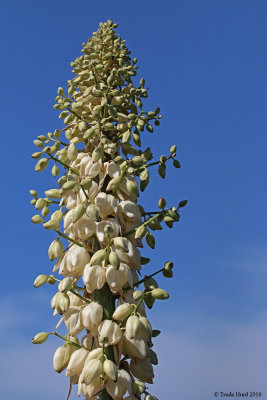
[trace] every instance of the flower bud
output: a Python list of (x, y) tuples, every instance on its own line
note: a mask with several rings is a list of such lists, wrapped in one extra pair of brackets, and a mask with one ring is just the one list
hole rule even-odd
[(56, 177), (58, 175), (59, 171), (59, 169), (55, 163), (54, 166), (53, 166), (51, 171), (52, 175), (52, 176)]
[(109, 255), (109, 262), (114, 268), (118, 269), (120, 265), (120, 259), (117, 253), (113, 251), (111, 251)]
[(36, 172), (38, 172), (42, 171), (47, 167), (48, 163), (48, 158), (41, 158), (35, 166), (34, 168)]
[(89, 177), (88, 177), (84, 179), (83, 180), (81, 183), (81, 184), (85, 190), (89, 190), (91, 188), (92, 184), (92, 179)]
[(115, 382), (117, 381), (118, 373), (118, 369), (116, 365), (110, 360), (106, 359), (103, 364), (103, 369), (105, 376)]
[(87, 349), (82, 348), (73, 352), (70, 358), (67, 369), (66, 374), (66, 376), (71, 376), (80, 375), (84, 366), (85, 360), (89, 354)]
[(53, 199), (60, 199), (61, 197), (61, 195), (58, 189), (52, 189), (45, 191), (45, 195), (48, 197), (52, 198)]
[(133, 382), (132, 387), (132, 391), (133, 395), (137, 395), (138, 397), (142, 395), (145, 392), (146, 388), (145, 383), (139, 380), (137, 380)]
[(43, 332), (41, 332), (36, 335), (35, 336), (32, 340), (32, 343), (35, 344), (41, 344), (43, 343), (48, 339), (49, 333)]
[(72, 353), (68, 347), (64, 345), (64, 346), (59, 347), (54, 354), (53, 359), (53, 366), (56, 372), (61, 373), (67, 366)]
[(37, 215), (39, 214), (35, 215), (31, 218), (31, 222), (35, 223), (36, 224), (42, 223), (44, 222), (43, 218), (39, 215)]
[(65, 293), (62, 293), (60, 292), (57, 298), (56, 304), (56, 308), (57, 312), (61, 315), (67, 312), (69, 308), (70, 304), (70, 300), (69, 296)]
[(90, 385), (95, 379), (99, 377), (102, 372), (102, 364), (100, 360), (98, 359), (93, 359), (85, 363), (85, 365), (80, 376), (80, 379), (81, 383), (85, 383), (86, 385)]
[(48, 255), (51, 261), (52, 261), (56, 258), (58, 258), (62, 256), (63, 254), (63, 246), (60, 240), (59, 239), (55, 239), (57, 240), (53, 241), (49, 247), (48, 251)]
[(85, 211), (83, 205), (81, 204), (77, 205), (72, 211), (72, 222), (74, 223), (78, 221), (84, 214)]
[(162, 197), (159, 199), (158, 206), (160, 209), (164, 209), (164, 208), (166, 205), (166, 200)]
[(92, 204), (90, 204), (86, 209), (86, 213), (88, 217), (96, 222), (100, 219), (99, 218), (98, 207), (96, 205)]
[(37, 288), (45, 284), (46, 283), (47, 283), (48, 276), (44, 275), (40, 275), (35, 279), (34, 283), (34, 287)]
[(44, 206), (41, 212), (42, 217), (46, 217), (49, 213), (49, 209), (46, 205), (45, 208)]
[(149, 246), (150, 247), (153, 249), (155, 248), (155, 239), (153, 235), (149, 232), (147, 232), (145, 236), (145, 239), (147, 243)]
[(54, 219), (59, 221), (60, 222), (62, 220), (63, 216), (63, 214), (61, 210), (57, 210), (51, 215), (51, 219)]
[(60, 224), (58, 220), (54, 219), (52, 219), (47, 222), (43, 224), (43, 227), (49, 230), (58, 229)]
[(114, 312), (111, 318), (117, 321), (123, 321), (130, 315), (134, 308), (134, 305), (128, 303), (124, 303), (124, 304), (118, 306)]
[(156, 299), (162, 300), (167, 299), (169, 298), (169, 294), (165, 290), (158, 288), (154, 289), (153, 289), (151, 293), (151, 296)]
[(75, 161), (77, 157), (78, 153), (78, 151), (74, 143), (70, 143), (70, 146), (69, 144), (67, 154), (70, 161)]
[(133, 296), (133, 300), (136, 301), (140, 300), (142, 296), (143, 298), (144, 294), (142, 291), (138, 290), (136, 290), (135, 292), (134, 290)]
[(128, 253), (129, 252), (128, 241), (126, 238), (122, 237), (117, 237), (113, 239), (113, 242), (116, 248), (121, 251), (124, 252)]
[(136, 338), (138, 333), (139, 333), (141, 326), (139, 319), (136, 315), (133, 315), (129, 317), (126, 323), (126, 333), (128, 338), (131, 339)]
[(166, 271), (171, 271), (173, 268), (173, 262), (169, 261), (167, 261), (166, 263), (165, 261), (164, 268)]
[(135, 239), (141, 238), (145, 236), (147, 232), (147, 228), (143, 225), (142, 225), (138, 227), (135, 233)]
[(150, 341), (151, 339), (152, 333), (152, 329), (151, 325), (149, 321), (146, 317), (141, 316), (139, 319), (140, 325), (140, 333), (143, 338), (147, 341)]
[(36, 190), (31, 190), (29, 191), (30, 193), (33, 197), (37, 197), (37, 193)]
[(170, 151), (171, 154), (176, 153), (176, 149), (177, 149), (176, 145), (172, 145), (174, 146), (171, 146)]
[(63, 293), (68, 291), (72, 288), (73, 284), (73, 279), (70, 277), (66, 277), (68, 278), (65, 278), (60, 282), (58, 286), (58, 290)]
[(47, 279), (47, 283), (51, 284), (49, 285), (54, 285), (56, 283), (56, 279), (55, 279), (54, 275), (49, 275)]
[(75, 181), (69, 181), (65, 182), (62, 186), (62, 188), (64, 191), (68, 191), (73, 189), (77, 184), (77, 182)]
[(104, 249), (102, 249), (93, 254), (92, 258), (91, 259), (91, 264), (94, 265), (100, 265), (103, 260), (104, 260), (106, 255), (106, 250)]
[(45, 200), (43, 198), (39, 198), (39, 200), (38, 198), (35, 204), (35, 208), (38, 210), (42, 209), (46, 204)]

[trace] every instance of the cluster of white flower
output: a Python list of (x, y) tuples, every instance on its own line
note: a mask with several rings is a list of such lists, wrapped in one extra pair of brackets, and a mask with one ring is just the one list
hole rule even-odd
[[(33, 197), (32, 203), (42, 214), (33, 216), (32, 223), (43, 223), (44, 228), (55, 231), (58, 236), (51, 244), (48, 251), (49, 258), (56, 261), (53, 271), (64, 279), (59, 279), (52, 275), (39, 275), (34, 282), (35, 288), (47, 283), (54, 284), (58, 282), (58, 290), (52, 299), (51, 304), (54, 314), (62, 316), (57, 328), (63, 320), (69, 333), (62, 337), (58, 332), (41, 332), (34, 337), (33, 343), (44, 343), (50, 334), (54, 334), (66, 342), (54, 353), (53, 366), (58, 373), (66, 369), (71, 385), (78, 384), (78, 395), (82, 394), (88, 399), (139, 400), (144, 393), (145, 400), (157, 399), (147, 392), (146, 383), (153, 384), (153, 364), (157, 364), (157, 355), (152, 349), (152, 339), (161, 332), (153, 330), (147, 317), (145, 305), (151, 309), (156, 299), (163, 300), (169, 297), (168, 293), (159, 287), (153, 276), (161, 272), (167, 278), (173, 277), (172, 262), (167, 262), (160, 270), (142, 278), (140, 268), (150, 260), (142, 256), (138, 249), (143, 247), (143, 237), (150, 248), (155, 248), (155, 240), (151, 231), (162, 229), (162, 220), (169, 228), (180, 218), (179, 211), (187, 202), (181, 201), (177, 207), (167, 208), (164, 198), (159, 199), (158, 211), (148, 213), (137, 203), (139, 192), (145, 189), (149, 181), (148, 167), (158, 165), (159, 175), (164, 179), (167, 160), (172, 159), (174, 166), (179, 168), (180, 164), (175, 158), (176, 146), (171, 147), (169, 157), (161, 156), (160, 160), (149, 164), (152, 154), (149, 148), (144, 151), (137, 149), (129, 143), (132, 139), (136, 146), (141, 146), (140, 131), (154, 131), (149, 121), (153, 120), (159, 126), (159, 110), (143, 113), (141, 97), (147, 97), (143, 78), (138, 89), (134, 86), (131, 79), (136, 73), (136, 58), (131, 65), (128, 51), (122, 40), (115, 35), (113, 21), (105, 22), (84, 47), (85, 55), (72, 62), (77, 77), (69, 82), (68, 97), (64, 95), (63, 89), (59, 87), (56, 108), (61, 110), (60, 118), (64, 118), (65, 128), (48, 135), (41, 135), (34, 142), (42, 151), (32, 154), (33, 158), (39, 158), (35, 170), (40, 171), (46, 168), (50, 160), (54, 163), (51, 175), (58, 176), (60, 164), (67, 170), (58, 180), (58, 188), (47, 190), (45, 198), (38, 198), (36, 190), (30, 190)], [(54, 203), (58, 207), (48, 221), (44, 221)], [(63, 142), (59, 136), (64, 132), (69, 143)], [(67, 246), (65, 251), (61, 239), (66, 240)], [(143, 285), (143, 290), (135, 290)], [(45, 146), (52, 141), (52, 146)]]

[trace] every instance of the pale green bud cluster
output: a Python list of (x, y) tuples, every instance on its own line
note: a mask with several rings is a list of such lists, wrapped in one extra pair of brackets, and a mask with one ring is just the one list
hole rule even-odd
[(147, 384), (152, 384), (154, 376), (153, 366), (158, 364), (157, 354), (152, 349), (154, 339), (161, 332), (153, 329), (147, 317), (147, 308), (151, 309), (156, 301), (169, 299), (169, 294), (159, 286), (153, 275), (161, 274), (167, 278), (173, 277), (173, 263), (168, 261), (157, 271), (142, 279), (142, 267), (151, 260), (141, 255), (139, 249), (146, 245), (154, 250), (156, 245), (155, 232), (163, 229), (163, 223), (171, 228), (180, 218), (180, 209), (186, 205), (186, 201), (181, 201), (177, 207), (168, 207), (165, 199), (160, 197), (157, 211), (146, 212), (138, 202), (139, 194), (148, 187), (151, 167), (157, 166), (160, 177), (165, 178), (167, 160), (172, 160), (174, 167), (179, 168), (180, 164), (176, 157), (176, 145), (171, 146), (169, 156), (162, 155), (158, 161), (152, 162), (153, 154), (149, 147), (142, 149), (142, 135), (153, 132), (155, 127), (159, 126), (161, 118), (159, 107), (152, 111), (143, 111), (143, 101), (148, 95), (143, 77), (136, 85), (137, 59), (131, 59), (129, 50), (114, 30), (118, 24), (109, 21), (100, 24), (99, 29), (87, 43), (83, 43), (82, 56), (71, 63), (74, 75), (68, 82), (68, 88), (59, 87), (54, 108), (60, 112), (59, 119), (63, 121), (65, 127), (39, 136), (33, 143), (39, 150), (31, 156), (38, 160), (35, 169), (38, 173), (51, 165), (52, 176), (56, 177), (57, 185), (44, 191), (44, 197), (39, 197), (35, 189), (29, 190), (32, 197), (31, 203), (40, 214), (32, 216), (32, 222), (57, 233), (48, 250), (49, 259), (54, 262), (53, 273), (59, 273), (58, 279), (53, 275), (39, 275), (34, 282), (35, 287), (57, 283), (58, 290), (50, 301), (53, 314), (62, 316), (57, 328), (62, 320), (68, 333), (63, 336), (55, 332), (41, 332), (34, 337), (33, 344), (43, 343), (51, 333), (64, 340), (64, 344), (55, 351), (52, 367), (59, 373), (65, 369), (71, 385), (78, 385), (78, 395), (82, 394), (87, 399), (136, 399), (157, 400), (148, 391)]

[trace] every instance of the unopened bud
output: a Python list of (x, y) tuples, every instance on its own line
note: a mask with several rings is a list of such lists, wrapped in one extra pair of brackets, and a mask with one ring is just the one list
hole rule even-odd
[(83, 179), (82, 183), (81, 181), (82, 186), (85, 190), (89, 190), (91, 188), (92, 184), (92, 179), (88, 177), (84, 179)]
[(56, 308), (57, 312), (61, 315), (68, 311), (70, 304), (70, 300), (69, 296), (65, 293), (62, 293), (60, 292), (57, 298), (56, 304)]
[(65, 191), (71, 190), (76, 186), (77, 182), (73, 181), (69, 181), (65, 182), (62, 186), (62, 189)]
[(49, 230), (58, 229), (59, 227), (59, 221), (55, 219), (52, 219), (47, 222), (43, 224), (43, 227)]
[(142, 225), (138, 227), (135, 233), (135, 239), (141, 238), (144, 237), (147, 232), (147, 228), (143, 225)]
[(171, 146), (170, 151), (171, 154), (176, 153), (176, 149), (177, 149), (176, 145), (172, 145), (174, 146)]
[(120, 265), (120, 259), (117, 253), (113, 251), (111, 251), (109, 255), (109, 262), (114, 268), (118, 269)]
[(104, 249), (102, 249), (100, 250), (93, 254), (93, 255), (90, 261), (91, 265), (101, 265), (101, 263), (105, 258), (106, 254), (106, 250)]
[(43, 343), (48, 339), (49, 333), (43, 332), (41, 332), (36, 335), (35, 336), (32, 340), (32, 343), (35, 344), (41, 344)]
[(145, 383), (139, 380), (135, 380), (137, 381), (134, 381), (132, 387), (132, 391), (133, 395), (137, 395), (138, 397), (142, 395), (145, 392), (146, 388)]
[(113, 239), (113, 242), (116, 248), (121, 251), (128, 253), (129, 251), (128, 244), (128, 240), (125, 238), (121, 237), (117, 237)]
[(113, 314), (112, 317), (112, 319), (119, 321), (122, 321), (126, 319), (132, 312), (134, 308), (134, 306), (133, 304), (125, 303), (121, 305), (117, 307), (117, 308)]
[(116, 365), (110, 360), (106, 359), (103, 364), (103, 369), (105, 376), (115, 382), (117, 381), (118, 373), (118, 369)]
[(66, 277), (68, 278), (65, 278), (60, 282), (58, 286), (58, 290), (63, 293), (68, 291), (72, 288), (73, 284), (73, 279), (70, 277)]
[(149, 232), (147, 232), (145, 236), (145, 239), (147, 243), (149, 246), (150, 247), (153, 249), (155, 248), (155, 239), (153, 235)]
[(144, 294), (142, 291), (138, 290), (136, 290), (135, 292), (134, 290), (133, 296), (133, 300), (136, 301), (140, 300), (142, 296), (143, 298)]
[(159, 199), (158, 206), (160, 209), (164, 209), (164, 208), (166, 205), (166, 200), (162, 197)]
[(43, 158), (39, 160), (37, 164), (36, 164), (34, 169), (35, 169), (36, 172), (39, 172), (43, 170), (47, 167), (49, 160), (47, 158)]
[(31, 190), (29, 191), (30, 193), (33, 197), (37, 197), (37, 193), (36, 190)]
[(153, 289), (151, 293), (151, 296), (156, 299), (162, 300), (167, 299), (169, 298), (169, 294), (165, 290), (158, 288), (154, 289)]
[(167, 261), (166, 263), (165, 261), (164, 268), (165, 270), (170, 271), (173, 269), (173, 262), (169, 261)]
[(43, 218), (39, 215), (37, 215), (39, 214), (35, 215), (31, 218), (31, 222), (36, 223), (34, 224), (38, 224), (44, 222)]
[(75, 161), (77, 157), (78, 153), (78, 151), (74, 143), (71, 143), (68, 147), (68, 149), (67, 154), (70, 161)]
[(90, 204), (86, 209), (86, 213), (89, 218), (97, 222), (99, 219), (99, 215), (97, 206), (93, 204)]
[(47, 283), (48, 276), (44, 275), (41, 275), (37, 276), (37, 277), (34, 282), (34, 287), (37, 288), (45, 284), (46, 283)]
[(85, 210), (82, 204), (80, 204), (76, 206), (72, 211), (72, 222), (74, 223), (78, 221), (84, 214)]
[(45, 190), (45, 194), (48, 198), (49, 197), (53, 199), (57, 199), (61, 198), (61, 195), (59, 190), (57, 189), (51, 189), (46, 191)]

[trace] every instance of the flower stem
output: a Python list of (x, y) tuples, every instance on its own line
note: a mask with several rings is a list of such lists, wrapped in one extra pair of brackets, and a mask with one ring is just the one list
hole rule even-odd
[(73, 243), (81, 247), (85, 247), (84, 246), (83, 244), (76, 241), (69, 237), (63, 233), (57, 230), (55, 230), (60, 236)]

